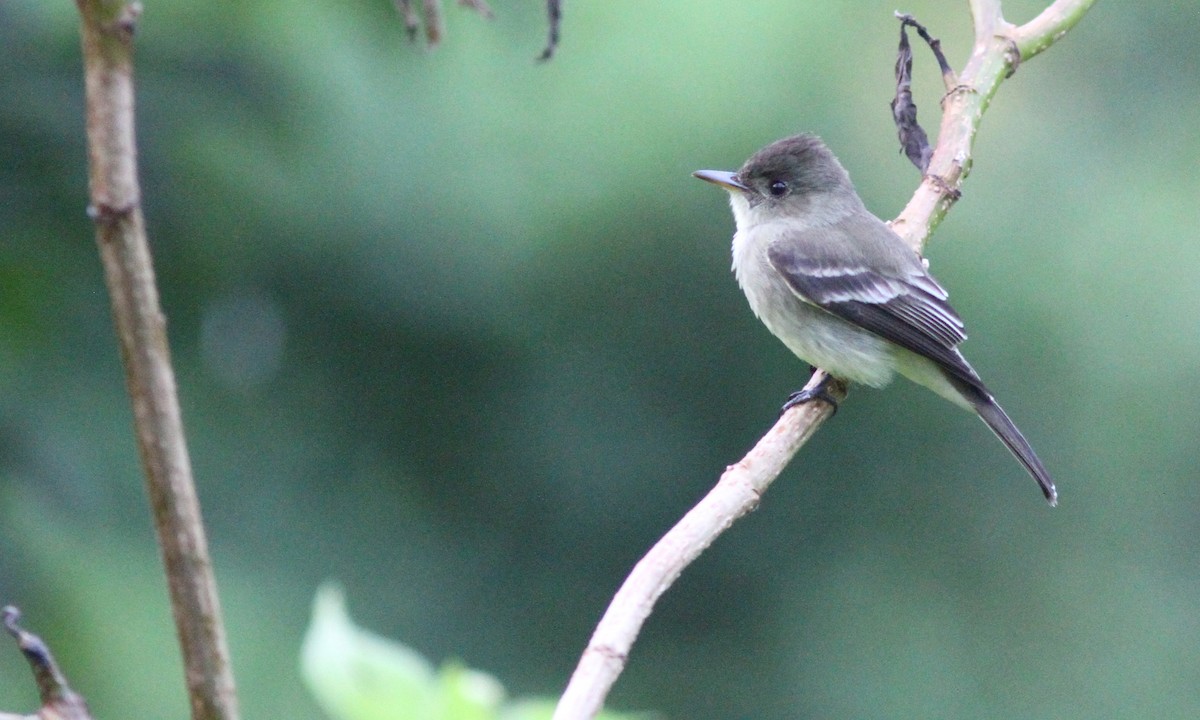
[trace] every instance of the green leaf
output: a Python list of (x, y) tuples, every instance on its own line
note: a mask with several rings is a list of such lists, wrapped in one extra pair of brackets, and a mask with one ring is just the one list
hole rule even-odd
[(301, 659), (302, 676), (318, 703), (328, 715), (336, 720), (434, 720), (438, 692), (432, 667), (423, 657), (409, 648), (381, 637), (355, 626), (347, 613), (343, 592), (336, 585), (326, 584), (318, 590), (314, 603), (312, 620), (302, 648)]
[(441, 706), (439, 717), (445, 720), (492, 720), (498, 716), (498, 712), (505, 697), (505, 689), (497, 679), (486, 673), (470, 669), (460, 663), (448, 661), (439, 672), (439, 686)]
[[(301, 667), (303, 678), (319, 704), (333, 720), (550, 720), (557, 700), (532, 697), (505, 704), (506, 690), (495, 677), (451, 660), (435, 673), (430, 663), (418, 653), (400, 643), (383, 638), (354, 625), (347, 612), (343, 591), (331, 582), (319, 588), (314, 603), (312, 620), (302, 648)], [(596, 720), (651, 720), (652, 714), (621, 714), (605, 711)]]

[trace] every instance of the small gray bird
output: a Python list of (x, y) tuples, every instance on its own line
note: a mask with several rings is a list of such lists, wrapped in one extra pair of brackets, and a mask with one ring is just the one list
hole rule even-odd
[[(733, 269), (755, 315), (798, 357), (840, 379), (882, 388), (897, 372), (979, 416), (1034, 477), (1051, 506), (1058, 501), (1055, 486), (1037, 455), (957, 348), (966, 337), (962, 320), (947, 301), (948, 293), (928, 272), (922, 259), (883, 222), (866, 209), (844, 168), (818, 137), (806, 133), (775, 142), (753, 155), (736, 173), (702, 170), (693, 175), (727, 189), (737, 229), (732, 241)], [(794, 394), (784, 408), (819, 397), (830, 400), (821, 390)]]

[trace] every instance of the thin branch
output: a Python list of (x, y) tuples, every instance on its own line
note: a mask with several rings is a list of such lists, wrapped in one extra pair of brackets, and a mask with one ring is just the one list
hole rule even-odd
[(187, 685), (194, 720), (235, 720), (239, 714), (215, 585), (188, 456), (163, 317), (143, 221), (137, 173), (134, 125), (133, 34), (141, 8), (140, 3), (105, 0), (76, 0), (80, 15), (85, 76), (90, 198), (89, 216), (93, 219), (133, 409), (135, 429), (185, 667)]
[(444, 18), (441, 9), (440, 0), (423, 0), (422, 5), (425, 27), (426, 40), (430, 48), (438, 45), (445, 33)]
[(958, 83), (957, 76), (949, 64), (941, 48), (940, 40), (931, 36), (926, 27), (920, 23), (910, 14), (896, 12), (896, 16), (903, 26), (907, 25), (913, 27), (921, 38), (927, 43), (939, 66), (939, 70), (942, 75), (944, 84), (947, 91), (953, 89)]
[[(553, 720), (589, 720), (602, 709), (606, 696), (622, 670), (636, 637), (658, 598), (696, 557), (734, 522), (756, 506), (760, 497), (831, 412), (829, 405), (812, 402), (789, 410), (740, 462), (728, 468), (712, 491), (657, 543), (637, 565), (613, 599), (595, 631), (553, 715)], [(1060, 0), (1053, 5), (1062, 22), (1032, 21), (1048, 36), (1034, 38), (1029, 26), (1014, 28), (1002, 20), (998, 0), (971, 0), (976, 29), (976, 42), (973, 54), (959, 77), (959, 85), (943, 101), (944, 118), (928, 174), (910, 203), (893, 223), (894, 229), (918, 251), (950, 206), (969, 167), (971, 144), (989, 100), (1023, 54), (1014, 51), (1018, 46), (1042, 49), (1057, 40), (1084, 13), (1094, 0)], [(836, 397), (844, 397), (845, 389), (838, 387)], [(821, 379), (818, 372), (808, 386)]]
[[(442, 0), (421, 0), (421, 10), (419, 14), (412, 0), (393, 0), (394, 6), (403, 19), (404, 27), (410, 41), (415, 41), (423, 19), (427, 46), (432, 49), (439, 45), (446, 35), (445, 19), (442, 6)], [(472, 10), (485, 19), (493, 19), (494, 13), (486, 0), (458, 0), (458, 6)]]
[(486, 19), (490, 19), (494, 18), (494, 13), (489, 4), (484, 0), (459, 0), (459, 5), (476, 11), (480, 15)]
[(546, 0), (546, 5), (548, 20), (548, 39), (547, 44), (543, 51), (538, 58), (539, 61), (548, 61), (554, 56), (560, 41), (560, 36), (562, 13), (562, 4), (561, 0)]
[[(570, 720), (594, 717), (601, 708), (610, 688), (623, 669), (629, 652), (643, 623), (661, 594), (672, 585), (686, 567), (735, 521), (757, 507), (762, 494), (824, 420), (833, 415), (833, 407), (824, 402), (810, 402), (788, 410), (741, 461), (727, 468), (714, 488), (675, 525), (637, 564), (613, 599), (595, 631), (556, 709), (553, 720)], [(845, 386), (834, 381), (829, 392), (839, 401), (845, 398)], [(824, 371), (817, 371), (805, 388), (815, 388), (825, 377)]]
[(394, 4), (398, 13), (400, 14), (403, 20), (406, 33), (410, 41), (415, 41), (420, 25), (420, 20), (412, 0), (394, 0)]
[(1021, 62), (1030, 59), (1048, 48), (1062, 37), (1081, 20), (1096, 0), (1057, 0), (1033, 20), (1015, 29), (1013, 38), (1020, 52)]
[(975, 27), (975, 43), (972, 54), (959, 77), (959, 84), (943, 98), (943, 115), (936, 146), (923, 182), (904, 209), (892, 223), (892, 227), (910, 246), (919, 251), (960, 195), (961, 184), (970, 171), (974, 138), (983, 115), (1001, 83), (1014, 72), (1022, 60), (1033, 56), (1058, 40), (1080, 20), (1095, 0), (1059, 0), (1028, 24), (1018, 27), (1003, 20), (999, 0), (971, 0), (970, 5)]
[[(16, 607), (6, 606), (0, 613), (4, 628), (13, 636), (33, 671), (42, 704), (37, 717), (65, 720), (92, 720), (92, 716), (83, 697), (71, 689), (48, 647), (40, 637), (19, 626), (20, 612)], [(33, 716), (22, 716), (0, 713), (0, 720), (29, 718)]]

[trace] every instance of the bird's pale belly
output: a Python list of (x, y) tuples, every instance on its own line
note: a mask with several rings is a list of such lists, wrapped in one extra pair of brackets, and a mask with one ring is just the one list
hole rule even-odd
[(739, 272), (739, 281), (756, 316), (799, 358), (844, 380), (880, 387), (890, 382), (896, 368), (895, 347), (875, 335), (800, 299), (776, 272), (771, 271), (753, 275), (767, 281), (760, 285), (741, 282), (746, 276)]
[(811, 365), (821, 368), (841, 379), (881, 388), (892, 380), (896, 366), (894, 347), (877, 336), (798, 299), (789, 299), (797, 305), (784, 313), (769, 312), (760, 316), (767, 327), (798, 357)]

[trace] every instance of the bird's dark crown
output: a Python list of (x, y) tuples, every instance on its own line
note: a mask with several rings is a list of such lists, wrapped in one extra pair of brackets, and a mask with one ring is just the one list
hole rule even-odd
[(836, 158), (818, 136), (804, 133), (779, 140), (761, 149), (748, 159), (737, 173), (738, 180), (760, 192), (773, 183), (779, 181), (786, 182), (793, 193), (821, 192), (851, 186), (848, 175)]

